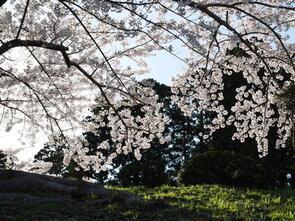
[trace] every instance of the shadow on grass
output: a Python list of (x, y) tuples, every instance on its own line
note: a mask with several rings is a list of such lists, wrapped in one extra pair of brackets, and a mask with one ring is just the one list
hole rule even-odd
[(98, 200), (92, 197), (77, 199), (70, 196), (59, 196), (55, 194), (50, 197), (51, 193), (42, 194), (38, 193), (34, 194), (18, 193), (0, 193), (0, 221), (22, 221), (26, 220), (39, 221), (92, 221), (96, 220), (103, 221), (182, 221), (213, 220), (210, 215), (203, 212), (193, 211), (175, 206), (170, 205), (164, 200), (147, 200), (135, 202), (125, 202), (119, 198), (114, 197), (112, 200)]

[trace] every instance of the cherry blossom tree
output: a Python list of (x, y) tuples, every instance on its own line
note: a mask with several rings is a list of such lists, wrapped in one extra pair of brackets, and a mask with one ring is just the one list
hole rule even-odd
[[(188, 1), (185, 6), (200, 12), (199, 20), (206, 15), (205, 29), (199, 25), (199, 32), (206, 36), (206, 45), (199, 41), (199, 45), (204, 47), (204, 52), (199, 59), (194, 61), (195, 65), (191, 65), (187, 73), (176, 80), (177, 85), (182, 85), (182, 88), (176, 88), (176, 91), (189, 96), (175, 97), (176, 100), (188, 114), (196, 108), (191, 101), (198, 100), (199, 110), (206, 110), (217, 114), (211, 124), (206, 126), (209, 130), (209, 135), (216, 130), (232, 124), (236, 127), (236, 131), (233, 135), (233, 139), (237, 139), (243, 142), (248, 138), (252, 138), (256, 140), (260, 156), (265, 156), (268, 151), (268, 135), (271, 127), (277, 127), (277, 137), (276, 148), (284, 147), (293, 130), (292, 113), (278, 97), (294, 80), (294, 36), (289, 39), (288, 32), (294, 29), (294, 4), (290, 1), (248, 1), (224, 1), (217, 3), (213, 1)], [(227, 95), (223, 93), (223, 80), (225, 75), (230, 75), (242, 73), (248, 83), (236, 89), (236, 103), (231, 107), (226, 109), (220, 102)], [(240, 53), (234, 53), (235, 49)]]
[[(232, 137), (242, 142), (249, 137), (257, 140), (259, 154), (263, 156), (267, 154), (268, 147), (267, 136), (271, 127), (276, 127), (278, 132), (277, 147), (283, 147), (292, 133), (293, 124), (291, 114), (277, 96), (294, 81), (295, 68), (294, 61), (294, 34), (292, 38), (287, 37), (294, 29), (295, 8), (293, 0), (259, 0), (223, 0), (219, 1), (203, 0), (166, 0), (162, 1), (150, 0), (131, 0), (127, 1), (107, 0), (1, 0), (0, 5), (0, 56), (0, 101), (2, 116), (1, 125), (6, 125), (6, 130), (20, 123), (32, 136), (40, 129), (51, 132), (53, 138), (56, 133), (62, 134), (66, 143), (71, 147), (65, 154), (64, 164), (68, 163), (75, 152), (75, 159), (86, 171), (89, 165), (94, 165), (97, 171), (104, 170), (118, 154), (132, 153), (140, 160), (142, 149), (150, 148), (150, 142), (156, 137), (161, 138), (165, 123), (170, 119), (160, 113), (162, 105), (151, 88), (139, 84), (136, 80), (136, 76), (148, 72), (148, 67), (144, 59), (160, 50), (182, 61), (188, 70), (174, 79), (174, 100), (188, 116), (195, 110), (216, 113), (211, 124), (205, 125), (209, 132), (203, 135), (205, 139), (217, 129), (234, 124), (237, 130)], [(81, 148), (72, 132), (83, 126), (81, 114), (98, 103), (108, 107), (95, 116), (97, 122), (101, 119), (108, 118), (112, 139), (118, 144), (110, 155), (106, 156), (99, 150), (111, 148), (107, 141), (100, 144), (96, 155), (87, 155), (87, 148)], [(248, 83), (236, 89), (236, 103), (227, 110), (220, 102), (227, 95), (223, 93), (223, 76), (235, 74), (241, 72)], [(119, 107), (140, 105), (143, 115), (135, 117), (127, 110)], [(234, 50), (239, 50), (238, 54), (230, 53)]]

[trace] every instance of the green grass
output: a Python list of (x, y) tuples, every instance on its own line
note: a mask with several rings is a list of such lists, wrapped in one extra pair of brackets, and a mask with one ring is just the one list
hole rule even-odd
[(0, 193), (0, 221), (7, 221), (29, 220), (52, 221), (56, 220), (69, 221), (91, 221), (95, 220), (106, 221), (181, 221), (208, 220), (295, 220), (295, 190), (259, 190), (235, 188), (223, 187), (216, 185), (198, 185), (187, 187), (174, 187), (164, 186), (152, 189), (142, 187), (122, 188), (112, 187), (112, 189), (123, 190), (140, 195), (146, 200), (143, 202), (124, 203), (118, 198), (114, 197), (113, 200), (102, 202), (94, 195), (81, 199), (77, 199), (70, 196), (63, 196), (39, 193), (21, 194), (11, 197), (6, 197)]
[(161, 200), (167, 202), (172, 206), (170, 209), (181, 208), (188, 212), (188, 214), (200, 214), (200, 217), (206, 217), (212, 220), (216, 219), (217, 220), (295, 220), (295, 190), (259, 190), (235, 188), (223, 187), (216, 185), (195, 185), (197, 186), (183, 187), (172, 187), (164, 186), (153, 189), (149, 189), (142, 187), (136, 187), (121, 189), (141, 195), (147, 200)]

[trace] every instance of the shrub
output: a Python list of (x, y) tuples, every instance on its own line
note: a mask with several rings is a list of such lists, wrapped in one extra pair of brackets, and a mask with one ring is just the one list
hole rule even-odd
[(238, 154), (228, 151), (209, 151), (202, 154), (197, 154), (192, 157), (188, 162), (186, 162), (178, 177), (180, 183), (187, 185), (200, 184), (206, 183), (209, 184), (217, 184), (234, 185), (248, 187), (263, 187), (267, 185), (264, 172), (262, 168), (258, 162), (253, 159), (249, 157)]
[(160, 156), (155, 156), (149, 153), (150, 154), (144, 155), (142, 161), (134, 161), (127, 164), (122, 167), (117, 177), (119, 184), (125, 187), (132, 186), (138, 186), (155, 187), (160, 185), (167, 184), (169, 179), (167, 174), (165, 171), (165, 163)]

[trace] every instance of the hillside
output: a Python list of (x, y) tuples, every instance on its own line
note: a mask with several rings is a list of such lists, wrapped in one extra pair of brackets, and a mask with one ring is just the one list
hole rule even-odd
[(71, 194), (64, 194), (52, 192), (36, 191), (23, 193), (9, 192), (0, 192), (0, 221), (32, 220), (51, 221), (57, 220), (68, 221), (82, 220), (119, 221), (182, 221), (205, 220), (295, 220), (295, 190), (254, 190), (223, 187), (215, 185), (198, 185), (187, 187), (172, 187), (164, 186), (153, 189), (149, 189), (141, 187), (125, 188), (109, 188), (112, 190), (122, 190), (140, 195), (145, 199), (129, 202), (122, 198), (121, 195), (115, 194), (107, 198), (100, 198), (95, 194), (84, 196), (78, 196)]

